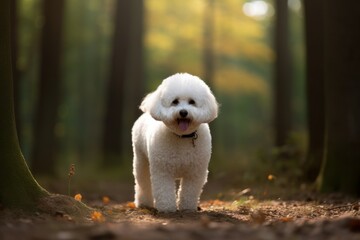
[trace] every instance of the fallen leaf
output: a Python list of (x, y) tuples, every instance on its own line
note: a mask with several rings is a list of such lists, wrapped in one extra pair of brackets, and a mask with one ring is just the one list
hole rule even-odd
[(110, 200), (110, 198), (106, 196), (103, 196), (102, 199), (103, 204), (105, 205), (109, 204)]
[(95, 222), (104, 222), (105, 220), (105, 219), (101, 212), (95, 211), (91, 214), (91, 219)]
[(133, 202), (128, 202), (126, 205), (126, 207), (133, 209), (136, 208), (135, 203)]
[(269, 181), (272, 181), (276, 179), (276, 176), (275, 176), (271, 174), (269, 174), (267, 178)]
[(289, 217), (283, 217), (279, 219), (281, 222), (289, 222), (293, 221), (293, 218)]
[(82, 195), (80, 194), (76, 194), (74, 197), (74, 199), (81, 202), (82, 198)]

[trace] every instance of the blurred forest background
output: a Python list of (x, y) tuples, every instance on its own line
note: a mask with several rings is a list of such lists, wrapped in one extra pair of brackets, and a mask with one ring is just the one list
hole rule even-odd
[[(292, 176), (301, 176), (300, 167), (304, 162), (307, 143), (305, 84), (304, 10), (301, 0), (289, 0), (279, 7), (272, 0), (172, 0), (138, 0), (126, 1), (104, 0), (78, 0), (74, 1), (58, 0), (47, 1), (33, 0), (13, 0), (13, 68), (16, 116), (19, 140), (24, 154), (33, 173), (37, 176), (44, 175), (66, 178), (70, 164), (76, 164), (77, 176), (88, 178), (111, 178), (130, 179), (132, 169), (131, 128), (134, 121), (141, 113), (138, 107), (146, 93), (154, 90), (163, 79), (177, 72), (187, 72), (197, 75), (210, 85), (221, 105), (219, 117), (211, 125), (213, 136), (213, 155), (211, 165), (211, 178), (229, 174), (240, 181), (254, 181), (267, 178), (269, 174), (282, 175), (290, 169)], [(277, 52), (285, 56), (279, 69), (275, 58)], [(282, 83), (275, 80), (280, 71), (286, 79)], [(280, 23), (275, 20), (276, 12), (282, 19)], [(279, 115), (283, 122), (278, 123)]]

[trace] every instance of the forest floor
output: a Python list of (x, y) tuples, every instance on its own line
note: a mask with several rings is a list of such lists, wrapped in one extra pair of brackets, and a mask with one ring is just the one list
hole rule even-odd
[(284, 188), (270, 186), (241, 189), (232, 188), (224, 189), (221, 183), (213, 184), (209, 183), (206, 187), (198, 211), (194, 212), (159, 213), (152, 209), (137, 209), (131, 201), (133, 196), (131, 184), (105, 183), (91, 184), (96, 191), (86, 190), (82, 193), (82, 201), (94, 209), (91, 214), (78, 218), (56, 210), (50, 213), (37, 212), (32, 214), (11, 211), (3, 209), (0, 210), (0, 239), (59, 239), (63, 240), (72, 239), (185, 239), (269, 239), (360, 239), (360, 200), (336, 194), (328, 195), (320, 195), (307, 190)]

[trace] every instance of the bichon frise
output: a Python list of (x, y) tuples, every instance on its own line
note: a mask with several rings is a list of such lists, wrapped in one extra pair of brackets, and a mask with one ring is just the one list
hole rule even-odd
[[(141, 104), (140, 109), (144, 112), (135, 123), (132, 130), (132, 137), (134, 157), (133, 164), (133, 172), (135, 179), (135, 207), (154, 207), (161, 212), (174, 212), (178, 209), (196, 211), (202, 189), (207, 180), (208, 170), (211, 153), (211, 137), (208, 123), (215, 119), (218, 113), (218, 104), (209, 87), (198, 77), (185, 73), (172, 75), (164, 80), (157, 90), (147, 95)], [(176, 194), (176, 179), (180, 179), (180, 185)]]

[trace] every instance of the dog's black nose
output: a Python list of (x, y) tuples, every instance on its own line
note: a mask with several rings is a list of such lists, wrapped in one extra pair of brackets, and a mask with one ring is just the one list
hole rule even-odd
[(182, 109), (182, 111), (181, 109), (179, 113), (181, 117), (185, 118), (188, 114), (187, 110)]

